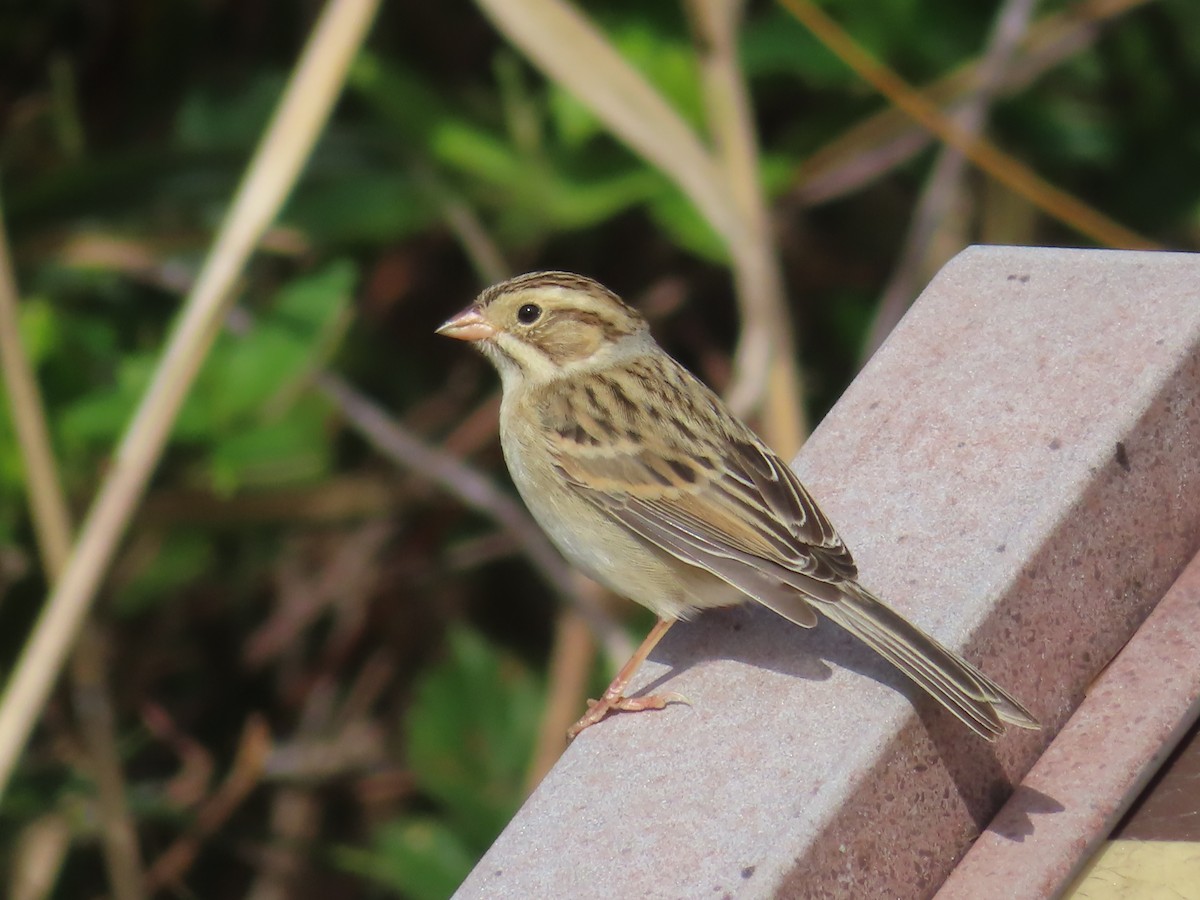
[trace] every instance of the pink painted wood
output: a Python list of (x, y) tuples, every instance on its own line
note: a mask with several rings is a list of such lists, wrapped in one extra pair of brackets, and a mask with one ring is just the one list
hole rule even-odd
[(1086, 698), (937, 894), (937, 900), (977, 900), (991, 896), (996, 885), (1004, 885), (1005, 897), (1054, 897), (1067, 887), (1098, 844), (1102, 842), (1200, 713), (1200, 556), (1196, 556), (1144, 624), (1089, 690)]

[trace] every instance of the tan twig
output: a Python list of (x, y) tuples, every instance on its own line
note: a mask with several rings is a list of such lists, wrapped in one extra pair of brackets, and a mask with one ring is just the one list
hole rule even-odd
[(164, 708), (155, 703), (148, 702), (142, 705), (142, 722), (149, 733), (172, 750), (179, 759), (180, 767), (178, 772), (171, 778), (162, 792), (169, 802), (181, 808), (189, 808), (199, 803), (207, 794), (216, 770), (216, 764), (208, 748), (178, 727)]
[(309, 869), (313, 855), (312, 847), (319, 834), (322, 817), (322, 806), (315, 791), (311, 788), (282, 785), (275, 790), (271, 800), (270, 825), (273, 840), (262, 850), (254, 882), (245, 895), (246, 900), (286, 900), (297, 895), (303, 874)]
[(246, 895), (247, 900), (280, 900), (297, 894), (298, 880), (310, 869), (311, 849), (320, 829), (322, 806), (310, 785), (355, 773), (377, 770), (387, 759), (383, 729), (367, 718), (370, 710), (394, 681), (395, 664), (390, 654), (380, 651), (368, 659), (337, 705), (333, 694), (339, 690), (332, 680), (320, 679), (305, 699), (295, 735), (289, 743), (276, 743), (266, 765), (266, 779), (286, 782), (275, 786), (271, 801), (270, 826), (273, 838), (262, 849), (255, 882)]
[[(73, 527), (52, 449), (43, 404), (34, 373), (20, 341), (17, 310), (18, 294), (2, 213), (0, 209), (0, 360), (29, 487), (31, 514), (47, 582), (54, 585), (66, 565)], [(100, 832), (110, 886), (116, 900), (139, 900), (142, 896), (142, 865), (136, 829), (126, 801), (125, 782), (118, 753), (115, 719), (106, 680), (103, 653), (99, 640), (93, 635), (81, 642), (75, 652), (72, 679), (75, 698), (74, 706), (87, 750), (89, 767), (96, 786)]]
[[(588, 625), (574, 610), (563, 608), (557, 617), (554, 641), (547, 676), (546, 700), (525, 785), (525, 794), (531, 793), (559, 758), (566, 747), (566, 730), (584, 713), (586, 692), (594, 658), (594, 646)], [(595, 594), (601, 593), (598, 586), (591, 582)]]
[(197, 813), (193, 831), (177, 840), (155, 860), (146, 875), (146, 889), (151, 892), (180, 882), (193, 863), (204, 840), (216, 832), (230, 817), (260, 782), (271, 747), (270, 733), (262, 718), (256, 715), (249, 718), (244, 728), (237, 753), (228, 776), (215, 793), (203, 803)]
[(152, 381), (114, 456), (112, 467), (84, 523), (75, 548), (23, 650), (0, 705), (0, 796), (6, 787), (19, 754), (43, 706), (159, 456), (176, 415), (230, 307), (235, 279), (291, 188), (343, 84), (346, 68), (361, 43), (379, 0), (331, 0), (320, 17), (173, 332)]
[(576, 608), (599, 636), (613, 659), (624, 659), (631, 649), (627, 635), (598, 603), (575, 590), (570, 569), (520, 503), (496, 487), (488, 478), (456, 458), (426, 445), (338, 376), (328, 372), (317, 375), (316, 384), (321, 392), (334, 403), (355, 429), (376, 449), (401, 466), (417, 471), (463, 503), (494, 520), (513, 536), (532, 563), (564, 602)]
[(1117, 223), (1044, 179), (1027, 166), (1001, 151), (983, 138), (965, 131), (941, 113), (937, 106), (873, 57), (830, 17), (809, 0), (779, 0), (782, 4), (832, 52), (896, 106), (947, 144), (958, 149), (978, 167), (1049, 215), (1102, 245), (1131, 249), (1159, 249), (1157, 244)]
[(414, 494), (413, 486), (404, 484), (391, 475), (384, 477), (377, 474), (349, 474), (330, 478), (310, 486), (265, 489), (224, 497), (207, 490), (189, 488), (164, 488), (150, 492), (139, 513), (139, 523), (150, 528), (180, 524), (243, 528), (249, 523), (334, 523), (386, 516)]
[(442, 210), (447, 223), (457, 236), (476, 272), (485, 283), (494, 283), (503, 280), (511, 274), (511, 270), (499, 247), (487, 232), (474, 210), (460, 198), (448, 195), (442, 198)]
[(786, 458), (796, 454), (808, 431), (802, 382), (797, 360), (782, 273), (772, 231), (768, 202), (762, 191), (758, 146), (750, 97), (737, 56), (737, 36), (744, 0), (687, 0), (702, 72), (709, 125), (723, 172), (744, 224), (737, 240), (730, 243), (742, 328), (734, 363), (734, 380), (726, 392), (731, 406), (740, 412), (763, 410), (761, 427), (766, 440)]
[[(862, 361), (868, 360), (900, 319), (927, 278), (963, 245), (964, 240), (936, 241), (935, 237), (949, 219), (950, 210), (961, 195), (966, 158), (957, 147), (945, 146), (939, 153), (913, 215), (899, 260), (886, 287), (861, 356)], [(980, 134), (986, 123), (991, 106), (1001, 88), (1007, 67), (1028, 28), (1035, 0), (1006, 0), (997, 13), (989, 42), (978, 69), (978, 85), (974, 95), (951, 116), (959, 128), (973, 135)]]
[(107, 679), (106, 643), (94, 628), (81, 636), (72, 655), (71, 680), (73, 703), (97, 792), (97, 819), (112, 895), (119, 900), (136, 900), (146, 896), (143, 884), (143, 865), (136, 826), (128, 807), (125, 780), (118, 751), (116, 721)]
[(69, 510), (58, 474), (41, 397), (33, 370), (21, 344), (18, 307), (18, 293), (2, 211), (0, 207), (0, 368), (8, 396), (10, 413), (21, 450), (28, 488), (33, 526), (44, 569), (51, 580), (62, 571), (69, 554), (72, 529)]
[[(339, 620), (353, 613), (355, 619), (361, 615), (375, 578), (372, 561), (377, 558), (386, 542), (391, 539), (394, 529), (390, 519), (367, 521), (336, 546), (332, 556), (322, 567), (318, 577), (297, 570), (301, 568), (297, 559), (285, 560), (278, 573), (278, 607), (245, 640), (242, 651), (243, 661), (252, 669), (259, 669), (293, 646), (316, 619), (327, 611), (333, 611)], [(339, 625), (335, 630), (335, 634), (343, 628)]]
[(447, 451), (461, 458), (468, 457), (487, 443), (494, 442), (498, 427), (498, 419), (501, 400), (500, 390), (494, 390), (472, 409), (459, 417), (458, 424), (443, 438), (442, 445)]
[(444, 219), (458, 240), (480, 280), (488, 284), (501, 281), (513, 274), (511, 269), (500, 248), (471, 206), (442, 182), (434, 170), (419, 164), (417, 169), (421, 182), (433, 196), (435, 201), (440, 207)]

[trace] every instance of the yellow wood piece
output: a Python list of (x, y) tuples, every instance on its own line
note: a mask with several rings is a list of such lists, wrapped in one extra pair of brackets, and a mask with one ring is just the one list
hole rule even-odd
[(1177, 841), (1149, 841), (1121, 840), (1106, 842), (1063, 895), (1064, 900), (1200, 900), (1200, 843)]

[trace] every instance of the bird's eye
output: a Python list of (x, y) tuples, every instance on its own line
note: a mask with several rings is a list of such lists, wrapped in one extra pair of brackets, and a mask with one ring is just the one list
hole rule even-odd
[(537, 304), (525, 304), (518, 309), (517, 316), (518, 321), (524, 324), (528, 325), (533, 323), (541, 316), (542, 310)]

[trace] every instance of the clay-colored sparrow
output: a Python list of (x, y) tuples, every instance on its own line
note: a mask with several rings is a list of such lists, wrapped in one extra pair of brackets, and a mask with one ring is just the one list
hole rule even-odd
[(437, 329), (440, 334), (474, 343), (498, 369), (504, 387), (499, 427), (504, 455), (515, 484), (536, 520), (570, 561), (599, 582), (654, 611), (660, 620), (608, 689), (569, 732), (570, 738), (614, 710), (661, 709), (674, 696), (627, 698), (622, 694), (634, 672), (674, 621), (706, 608), (733, 605), (751, 598), (802, 627), (814, 627), (821, 612), (881, 654), (983, 738), (993, 740), (1007, 723), (1036, 730), (1038, 723), (1019, 701), (965, 660), (904, 619), (859, 584), (856, 566), (838, 534), (791, 469), (725, 407), (722, 400), (657, 346), (643, 317), (596, 281), (563, 272), (539, 272), (511, 279), (485, 290), (474, 303)]

